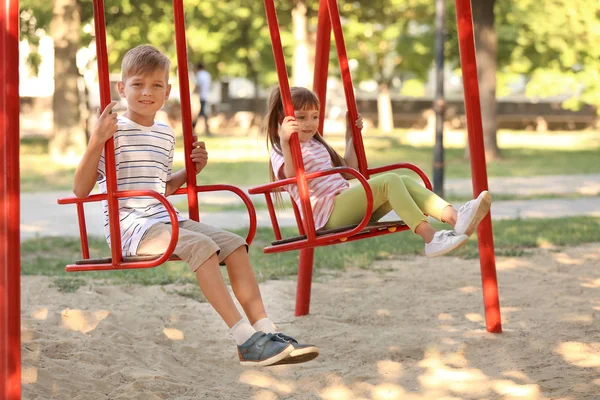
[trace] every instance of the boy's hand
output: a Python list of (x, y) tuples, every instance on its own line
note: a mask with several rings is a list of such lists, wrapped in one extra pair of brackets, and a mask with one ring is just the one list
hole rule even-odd
[(288, 142), (292, 134), (299, 131), (299, 125), (295, 118), (291, 116), (286, 116), (281, 124), (280, 135), (281, 142)]
[(196, 174), (200, 173), (207, 164), (208, 160), (208, 154), (205, 146), (205, 142), (201, 141), (197, 141), (197, 137), (198, 136), (194, 135), (193, 149), (191, 155), (192, 160), (195, 164), (196, 168)]
[(95, 125), (92, 133), (92, 137), (99, 141), (102, 145), (117, 132), (117, 113), (112, 113), (112, 109), (117, 105), (117, 101), (113, 101), (109, 103), (101, 113), (98, 107), (97, 114), (98, 118)]

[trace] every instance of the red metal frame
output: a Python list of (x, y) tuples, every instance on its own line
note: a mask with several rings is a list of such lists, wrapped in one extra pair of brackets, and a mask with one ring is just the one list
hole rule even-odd
[(19, 114), (20, 110), (19, 83), (19, 0), (5, 0), (0, 6), (0, 149), (0, 222), (0, 399), (15, 400), (21, 397), (20, 289), (20, 210), (19, 137)]
[[(471, 4), (471, 0), (455, 0), (458, 34), (463, 81), (472, 177), (474, 197), (479, 195), (483, 191), (488, 189), (488, 185), (481, 113), (474, 37)], [(493, 238), (490, 212), (478, 226), (478, 239), (484, 303), (486, 322), (486, 328), (489, 332), (498, 333), (502, 332)]]
[[(368, 167), (360, 129), (352, 125), (352, 134), (359, 165), (359, 174), (352, 173), (365, 187), (368, 203), (366, 216), (358, 227), (345, 232), (316, 236), (308, 191), (308, 180), (324, 175), (341, 172), (339, 168), (317, 173), (305, 174), (299, 143), (295, 133), (290, 142), (297, 177), (255, 187), (249, 190), (250, 194), (265, 193), (276, 240), (281, 240), (281, 234), (270, 196), (273, 190), (291, 184), (298, 184), (301, 205), (305, 218), (301, 219), (297, 207), (293, 204), (298, 230), (307, 237), (293, 242), (277, 244), (264, 248), (265, 253), (300, 250), (296, 305), (296, 316), (305, 315), (309, 310), (312, 267), (315, 247), (387, 234), (393, 231), (372, 229), (367, 232), (361, 232), (366, 225), (372, 209), (372, 194), (366, 181), (371, 175), (400, 168), (408, 169), (418, 174), (428, 189), (433, 189), (427, 176), (420, 168), (408, 163), (401, 163), (375, 168)], [(456, 0), (457, 17), (465, 93), (465, 107), (467, 111), (468, 129), (475, 196), (487, 188), (487, 180), (478, 87), (470, 0)], [(322, 135), (326, 101), (326, 89), (331, 33), (333, 31), (350, 121), (356, 120), (358, 113), (343, 35), (337, 0), (320, 0), (319, 7), (313, 89), (321, 101), (319, 130)], [(501, 333), (500, 316), (491, 225), (491, 218), (489, 214), (480, 225), (478, 231), (487, 331)], [(265, 7), (282, 98), (286, 115), (294, 115), (284, 57), (279, 34), (279, 28), (273, 0), (264, 0)], [(395, 232), (405, 231), (407, 227), (399, 227)]]
[[(84, 203), (107, 200), (109, 208), (109, 222), (111, 238), (111, 261), (103, 260), (82, 264), (69, 264), (65, 269), (70, 272), (82, 271), (144, 268), (153, 268), (169, 260), (179, 259), (171, 256), (178, 242), (179, 226), (176, 213), (170, 202), (162, 195), (154, 191), (142, 190), (117, 191), (114, 151), (114, 142), (112, 138), (107, 141), (105, 148), (107, 183), (107, 193), (88, 196), (83, 199), (72, 197), (58, 199), (58, 204), (76, 204), (77, 208), (83, 259), (89, 259), (89, 250), (84, 209)], [(121, 249), (118, 199), (132, 196), (150, 196), (155, 198), (166, 206), (173, 229), (171, 239), (165, 253), (153, 259), (124, 260)], [(182, 117), (185, 154), (190, 154), (193, 148), (192, 119), (191, 113), (184, 13), (182, 0), (173, 0), (176, 40), (178, 71), (182, 109)], [(174, 194), (187, 194), (190, 218), (199, 222), (198, 201), (198, 193), (213, 191), (231, 191), (240, 197), (248, 209), (250, 226), (246, 240), (249, 245), (253, 241), (256, 229), (256, 214), (250, 198), (239, 188), (229, 185), (211, 185), (197, 186), (195, 167), (190, 157), (185, 157), (186, 173), (186, 187), (178, 189)], [(106, 42), (106, 35), (103, 0), (94, 0), (94, 17), (96, 33), (96, 44), (102, 109), (111, 102), (109, 81)]]

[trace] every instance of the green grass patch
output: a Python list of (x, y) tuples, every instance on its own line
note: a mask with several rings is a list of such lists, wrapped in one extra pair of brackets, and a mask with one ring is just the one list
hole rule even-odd
[[(548, 140), (547, 136), (540, 136), (540, 142), (527, 142), (521, 147), (512, 147), (503, 149), (503, 159), (489, 162), (487, 168), (489, 176), (529, 176), (559, 174), (569, 175), (578, 174), (600, 173), (600, 165), (597, 161), (600, 156), (600, 139), (587, 142), (587, 146), (582, 149), (579, 142), (556, 149), (541, 149), (544, 140)], [(208, 167), (198, 176), (198, 184), (207, 184), (225, 183), (240, 186), (251, 186), (269, 182), (268, 155), (263, 137), (251, 138), (224, 136), (205, 139), (210, 159)], [(71, 165), (60, 165), (52, 162), (48, 153), (48, 145), (43, 138), (22, 140), (21, 153), (21, 185), (24, 192), (36, 191), (67, 190), (71, 189), (75, 167)], [(370, 133), (364, 134), (364, 143), (370, 168), (400, 162), (410, 162), (417, 165), (430, 175), (432, 169), (433, 151), (431, 146), (413, 146), (406, 144), (403, 138), (404, 130), (387, 136), (376, 136)], [(466, 178), (471, 176), (469, 161), (465, 159), (463, 148), (447, 148), (445, 152), (445, 177), (450, 178)], [(330, 135), (330, 142), (337, 150), (343, 150), (343, 137), (339, 135)], [(174, 168), (179, 169), (183, 167), (182, 148), (178, 148), (178, 156)], [(571, 135), (584, 134), (575, 132)], [(519, 133), (511, 133), (517, 137)], [(592, 135), (595, 139), (600, 135)]]
[[(43, 275), (56, 277), (55, 285), (64, 291), (75, 290), (86, 283), (78, 279), (92, 279), (99, 283), (157, 285), (175, 284), (182, 285), (185, 289), (172, 289), (180, 295), (203, 301), (198, 292), (185, 285), (190, 284), (196, 285), (196, 278), (184, 262), (169, 262), (157, 268), (138, 270), (123, 270), (88, 272), (75, 274), (64, 272), (64, 266), (80, 258), (79, 240), (75, 238), (51, 237), (41, 237), (22, 242), (22, 275)], [(530, 255), (536, 248), (559, 248), (598, 241), (600, 237), (600, 218), (578, 217), (574, 218), (514, 220), (493, 221), (496, 256), (520, 257)], [(333, 271), (340, 271), (350, 267), (367, 268), (375, 261), (423, 254), (423, 243), (419, 237), (409, 232), (405, 232), (319, 248), (315, 252), (315, 276)], [(250, 251), (251, 261), (259, 281), (289, 278), (297, 273), (298, 251), (265, 255), (261, 250), (273, 240), (272, 230), (265, 228), (257, 229), (257, 234)], [(468, 259), (478, 257), (477, 241), (473, 238), (464, 246), (451, 255)], [(103, 238), (90, 238), (90, 250), (93, 257), (107, 256), (109, 252)], [(295, 229), (288, 228), (282, 230), (284, 237), (295, 235)], [(237, 231), (241, 235), (245, 235), (246, 231)]]

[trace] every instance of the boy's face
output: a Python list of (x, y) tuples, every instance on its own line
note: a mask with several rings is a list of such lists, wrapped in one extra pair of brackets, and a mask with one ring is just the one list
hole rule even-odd
[(121, 97), (126, 99), (128, 106), (128, 110), (126, 116), (133, 121), (142, 125), (148, 126), (153, 124), (156, 112), (161, 109), (170, 94), (171, 86), (168, 82), (168, 73), (160, 68), (150, 73), (139, 74), (128, 76), (124, 82), (118, 82), (118, 91)]

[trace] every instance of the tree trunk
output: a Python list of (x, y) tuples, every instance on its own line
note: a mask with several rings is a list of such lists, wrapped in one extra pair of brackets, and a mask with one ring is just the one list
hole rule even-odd
[(495, 0), (473, 0), (472, 7), (476, 48), (476, 55), (478, 66), (478, 72), (482, 118), (483, 126), (484, 142), (487, 160), (492, 160), (501, 158), (501, 153), (497, 143), (497, 113), (496, 90), (497, 55), (497, 36), (494, 24), (494, 10)]
[(393, 116), (392, 109), (391, 98), (389, 88), (386, 83), (380, 83), (379, 88), (377, 100), (378, 118), (378, 126), (382, 134), (383, 133), (391, 133), (394, 128)]
[(312, 68), (308, 67), (310, 59), (308, 51), (307, 13), (307, 9), (305, 0), (297, 0), (292, 12), (293, 30), (295, 41), (295, 49), (293, 59), (292, 80), (294, 86), (311, 87), (313, 78), (312, 75)]
[(50, 28), (51, 35), (54, 41), (55, 56), (54, 61), (54, 68), (55, 86), (53, 98), (54, 128), (54, 135), (49, 144), (49, 149), (52, 159), (57, 161), (68, 160), (69, 156), (78, 157), (84, 152), (86, 144), (86, 135), (81, 122), (80, 105), (80, 92), (78, 86), (80, 75), (76, 63), (76, 54), (80, 45), (80, 15), (77, 0), (54, 0), (53, 17)]

